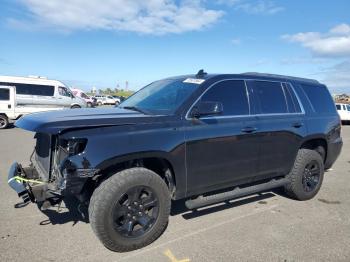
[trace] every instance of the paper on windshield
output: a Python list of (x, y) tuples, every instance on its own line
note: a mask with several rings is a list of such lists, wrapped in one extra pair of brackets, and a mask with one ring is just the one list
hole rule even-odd
[(186, 83), (199, 84), (197, 85), (201, 84), (206, 80), (204, 79), (188, 78), (184, 80), (183, 83)]

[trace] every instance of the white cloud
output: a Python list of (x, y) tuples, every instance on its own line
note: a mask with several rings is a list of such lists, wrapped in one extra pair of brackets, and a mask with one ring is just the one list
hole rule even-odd
[(200, 0), (191, 1), (187, 0), (180, 1), (170, 0), (107, 0), (103, 1), (93, 0), (72, 0), (68, 1), (54, 0), (20, 0), (29, 10), (31, 14), (28, 20), (17, 20), (11, 19), (10, 23), (16, 25), (31, 23), (39, 28), (48, 27), (53, 27), (63, 31), (86, 30), (95, 30), (99, 29), (117, 31), (128, 31), (146, 34), (156, 34), (179, 33), (200, 30), (209, 26), (216, 22), (224, 13), (223, 11), (207, 9)]
[(330, 30), (331, 33), (336, 34), (341, 34), (339, 35), (346, 34), (350, 34), (350, 25), (346, 24), (341, 24), (337, 26), (336, 26)]
[(312, 32), (300, 33), (289, 35), (283, 35), (282, 38), (291, 42), (295, 42), (299, 43), (303, 46), (308, 49), (314, 54), (320, 56), (337, 57), (346, 56), (350, 56), (350, 26), (346, 24), (340, 24), (331, 29), (328, 33), (323, 34), (318, 32)]
[(231, 44), (236, 45), (236, 46), (241, 44), (241, 39), (239, 38), (235, 38), (231, 39)]
[(230, 6), (234, 6), (236, 10), (243, 11), (250, 14), (260, 14), (271, 15), (280, 12), (284, 10), (284, 7), (280, 6), (275, 3), (275, 1), (269, 0), (254, 0), (256, 1), (250, 0), (217, 0), (217, 3), (221, 4), (225, 4)]
[(346, 61), (341, 62), (327, 68), (325, 68), (320, 72), (318, 74), (322, 80), (321, 80), (323, 83), (327, 84), (330, 89), (333, 93), (346, 93), (350, 94), (350, 60), (346, 60)]

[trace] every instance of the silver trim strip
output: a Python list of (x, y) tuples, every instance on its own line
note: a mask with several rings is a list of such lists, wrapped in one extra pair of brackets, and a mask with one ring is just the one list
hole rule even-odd
[[(300, 99), (293, 86), (291, 83), (282, 81), (274, 80), (268, 80), (252, 79), (230, 78), (226, 79), (223, 79), (216, 82), (210, 85), (195, 101), (191, 106), (187, 112), (185, 116), (186, 121), (187, 120), (191, 120), (193, 119), (189, 117), (189, 115), (192, 109), (195, 105), (202, 97), (205, 93), (215, 85), (221, 82), (226, 81), (230, 81), (235, 80), (240, 81), (244, 81), (247, 93), (249, 109), (249, 114), (245, 115), (239, 115), (219, 116), (203, 117), (199, 119), (216, 119), (235, 118), (252, 117), (273, 116), (299, 115), (305, 115), (305, 111)], [(289, 84), (292, 90), (296, 97), (300, 107), (302, 111), (301, 113), (283, 113), (261, 114), (250, 114), (251, 112), (250, 96), (248, 90), (247, 84), (246, 81), (255, 81), (274, 82), (281, 83), (282, 88), (282, 83)]]

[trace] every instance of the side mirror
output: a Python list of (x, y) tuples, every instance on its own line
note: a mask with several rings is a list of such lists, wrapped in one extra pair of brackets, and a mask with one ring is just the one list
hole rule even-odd
[(199, 102), (196, 106), (194, 106), (191, 112), (191, 117), (195, 118), (199, 118), (202, 116), (219, 115), (223, 113), (223, 106), (221, 102), (218, 102), (207, 101), (203, 102)]

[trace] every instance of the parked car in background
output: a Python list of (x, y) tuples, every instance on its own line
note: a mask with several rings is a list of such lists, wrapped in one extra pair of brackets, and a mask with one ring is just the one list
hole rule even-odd
[[(340, 119), (327, 87), (315, 80), (283, 76), (253, 73), (239, 74), (206, 74), (202, 70), (195, 75), (181, 76), (156, 81), (142, 89), (115, 108), (106, 108), (99, 110), (83, 110), (33, 114), (16, 121), (16, 126), (36, 133), (36, 144), (30, 166), (24, 167), (15, 162), (10, 169), (8, 180), (10, 186), (26, 201), (34, 201), (44, 210), (70, 196), (74, 196), (83, 204), (88, 204), (89, 220), (95, 234), (108, 249), (123, 252), (138, 249), (155, 241), (167, 227), (173, 200), (183, 199), (188, 209), (196, 209), (275, 188), (282, 187), (289, 196), (298, 200), (311, 200), (320, 190), (326, 169), (330, 169), (341, 152), (342, 144)], [(51, 241), (58, 241), (52, 233)]]
[(41, 77), (22, 77), (0, 76), (0, 128), (6, 128), (10, 122), (15, 120), (22, 116), (30, 113), (67, 108), (81, 108), (87, 106), (86, 102), (82, 99), (74, 96), (69, 88), (65, 86), (62, 82), (55, 80), (51, 80)]
[(116, 101), (116, 105), (119, 105), (121, 102), (121, 98), (118, 96), (112, 96), (115, 100)]
[(82, 98), (87, 104), (87, 107), (93, 107), (97, 105), (97, 99), (93, 97), (91, 97), (85, 94), (85, 92), (83, 90), (75, 88), (71, 88), (72, 92), (74, 95), (74, 96)]
[(349, 123), (350, 121), (350, 104), (336, 103), (336, 107), (339, 115), (340, 115), (341, 121), (344, 123)]
[(96, 95), (95, 97), (97, 101), (97, 104), (100, 105), (116, 105), (116, 101), (112, 96), (108, 95)]

